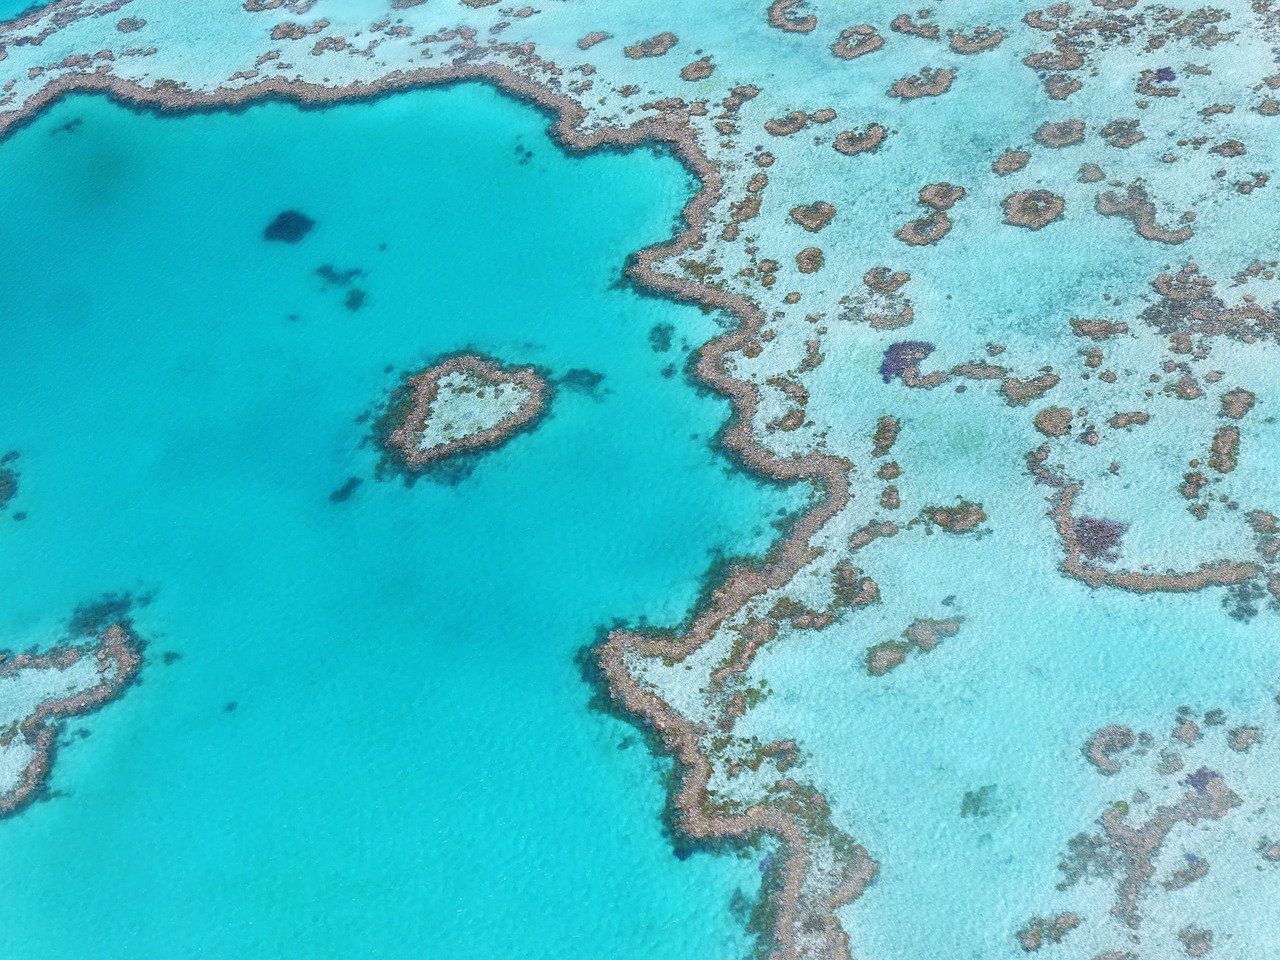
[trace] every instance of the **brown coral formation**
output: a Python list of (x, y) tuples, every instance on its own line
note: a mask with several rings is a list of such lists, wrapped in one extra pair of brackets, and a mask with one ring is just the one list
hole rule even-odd
[(900, 641), (887, 641), (871, 647), (867, 652), (866, 659), (866, 671), (873, 676), (882, 676), (905, 663), (909, 645)]
[(1280, 316), (1249, 300), (1237, 306), (1229, 306), (1213, 292), (1217, 281), (1200, 273), (1198, 265), (1187, 262), (1176, 274), (1160, 273), (1151, 285), (1160, 296), (1160, 301), (1143, 311), (1142, 318), (1163, 335), (1173, 338), (1206, 337), (1222, 336), (1245, 343), (1252, 343), (1265, 339), (1280, 340)]
[(1239, 420), (1244, 418), (1253, 407), (1256, 401), (1255, 394), (1247, 390), (1236, 388), (1222, 395), (1220, 399), (1221, 405), (1220, 415), (1227, 418)]
[[(903, 13), (895, 17), (889, 25), (894, 32), (910, 35), (929, 40), (938, 40), (940, 36), (940, 30), (936, 25), (927, 23), (916, 23), (910, 14)], [(921, 11), (921, 20), (928, 16), (928, 11)]]
[(797, 270), (803, 274), (810, 274), (819, 271), (824, 263), (824, 255), (822, 249), (815, 247), (807, 247), (799, 252), (796, 256)]
[(1031, 158), (1031, 154), (1025, 151), (1013, 150), (1008, 150), (992, 163), (992, 171), (1001, 176), (1005, 176), (1020, 171), (1026, 167)]
[(948, 210), (966, 195), (965, 187), (953, 185), (944, 181), (939, 183), (929, 184), (922, 188), (919, 193), (919, 202), (924, 205), (940, 211)]
[(864, 284), (871, 292), (887, 295), (895, 294), (911, 279), (911, 275), (904, 271), (893, 271), (887, 267), (875, 267), (865, 273), (863, 279)]
[(1255, 726), (1242, 726), (1228, 731), (1228, 747), (1237, 752), (1246, 752), (1255, 744), (1261, 741), (1261, 730)]
[(1050, 437), (1061, 437), (1066, 435), (1071, 431), (1073, 416), (1070, 409), (1059, 406), (1054, 406), (1043, 409), (1036, 414), (1033, 420), (1036, 431)]
[(831, 47), (832, 54), (843, 60), (852, 60), (881, 49), (885, 42), (883, 37), (869, 24), (858, 24), (843, 30)]
[(805, 111), (793, 111), (785, 116), (768, 120), (764, 124), (764, 129), (772, 135), (781, 137), (793, 135), (808, 126), (809, 116)]
[(1064, 573), (1093, 587), (1110, 586), (1136, 593), (1163, 592), (1179, 593), (1192, 592), (1213, 586), (1231, 586), (1255, 579), (1261, 571), (1257, 564), (1226, 560), (1203, 564), (1194, 570), (1157, 572), (1130, 570), (1110, 570), (1093, 561), (1113, 555), (1118, 537), (1099, 549), (1091, 547), (1090, 540), (1094, 537), (1092, 524), (1083, 526), (1072, 513), (1079, 484), (1066, 484), (1052, 500), (1052, 516), (1065, 554), (1062, 567)]
[(1147, 239), (1174, 245), (1182, 243), (1191, 238), (1193, 231), (1187, 226), (1172, 230), (1160, 227), (1156, 222), (1156, 209), (1142, 184), (1131, 184), (1127, 189), (1125, 195), (1121, 196), (1113, 191), (1107, 191), (1098, 195), (1095, 201), (1095, 208), (1100, 215), (1107, 217), (1118, 216), (1130, 221), (1139, 235)]
[(881, 145), (888, 134), (888, 130), (880, 124), (872, 123), (864, 130), (855, 129), (841, 132), (834, 140), (833, 147), (839, 152), (846, 155), (854, 155), (866, 152), (873, 152)]
[(1145, 136), (1139, 129), (1140, 122), (1136, 119), (1117, 119), (1111, 121), (1102, 127), (1098, 134), (1111, 146), (1122, 149), (1127, 149), (1144, 140)]
[(1085, 122), (1079, 119), (1069, 119), (1064, 121), (1054, 122), (1046, 122), (1037, 129), (1033, 136), (1036, 142), (1048, 148), (1063, 148), (1084, 142)]
[(1143, 411), (1131, 411), (1129, 412), (1118, 412), (1108, 419), (1108, 425), (1113, 429), (1126, 429), (1131, 426), (1145, 426), (1150, 420), (1150, 415)]
[(1080, 337), (1086, 337), (1095, 341), (1105, 341), (1128, 332), (1128, 325), (1123, 322), (1114, 322), (1101, 319), (1093, 319), (1071, 318), (1070, 323), (1074, 335)]
[(706, 79), (714, 73), (715, 67), (709, 56), (705, 56), (688, 64), (681, 69), (680, 75), (683, 80), (693, 82)]
[(1195, 824), (1202, 820), (1223, 818), (1242, 802), (1217, 773), (1203, 769), (1187, 779), (1191, 787), (1176, 805), (1157, 807), (1150, 819), (1138, 826), (1131, 826), (1125, 822), (1125, 811), (1116, 807), (1106, 808), (1101, 818), (1105, 836), (1121, 857), (1123, 864), (1113, 913), (1131, 927), (1137, 927), (1141, 920), (1138, 910), (1139, 900), (1155, 872), (1154, 860), (1172, 829), (1180, 823)]
[(1084, 65), (1084, 60), (1077, 49), (1066, 38), (1058, 37), (1054, 41), (1054, 49), (1050, 51), (1044, 51), (1029, 55), (1023, 60), (1024, 64), (1033, 69), (1038, 70), (1059, 72), (1076, 70)]
[(934, 97), (942, 95), (950, 89), (955, 78), (955, 71), (947, 68), (937, 69), (925, 67), (919, 73), (895, 81), (888, 90), (889, 96), (906, 100), (911, 100), (924, 97)]
[(1002, 202), (1005, 222), (1011, 225), (1018, 226), (1033, 230), (1039, 230), (1061, 217), (1065, 210), (1065, 202), (1063, 198), (1047, 190), (1039, 189), (1029, 189), (1010, 194)]
[(789, 216), (792, 221), (809, 232), (816, 233), (825, 227), (834, 217), (836, 213), (836, 207), (828, 202), (819, 200), (811, 204), (797, 205), (790, 210)]
[(914, 620), (901, 634), (902, 638), (879, 643), (868, 649), (865, 660), (867, 672), (874, 677), (882, 676), (905, 663), (908, 654), (913, 650), (920, 654), (925, 654), (934, 650), (943, 639), (954, 637), (961, 628), (962, 620), (957, 618), (944, 620), (928, 619)]
[[(533, 367), (504, 367), (491, 359), (475, 354), (462, 354), (430, 367), (409, 379), (405, 385), (406, 394), (403, 401), (392, 404), (389, 413), (396, 422), (384, 441), (385, 445), (396, 452), (407, 469), (418, 470), (464, 451), (472, 451), (502, 444), (516, 432), (532, 423), (542, 412), (549, 395), (549, 386)], [(422, 435), (437, 399), (442, 379), (454, 373), (465, 374), (468, 378), (487, 385), (516, 384), (527, 392), (519, 407), (492, 427), (478, 432), (464, 434), (444, 443), (428, 447), (421, 445)]]
[(1113, 725), (1098, 730), (1089, 739), (1083, 748), (1083, 752), (1090, 763), (1104, 775), (1111, 775), (1120, 771), (1120, 765), (1114, 757), (1135, 745), (1136, 739), (1134, 732), (1128, 727)]
[(921, 514), (921, 518), (933, 524), (948, 533), (963, 534), (971, 532), (987, 521), (988, 517), (981, 504), (961, 499), (956, 505), (945, 507), (925, 507)]
[(1238, 464), (1238, 451), (1240, 440), (1240, 431), (1238, 427), (1232, 426), (1225, 426), (1217, 429), (1212, 438), (1208, 465), (1220, 473), (1229, 473), (1235, 469)]
[(896, 442), (900, 429), (900, 423), (897, 419), (890, 417), (880, 417), (873, 438), (872, 457), (880, 457), (889, 453)]
[(624, 55), (631, 59), (639, 59), (663, 56), (673, 48), (678, 42), (676, 35), (670, 32), (662, 32), (653, 37), (624, 48)]
[(1022, 406), (1034, 399), (1038, 399), (1060, 383), (1060, 376), (1050, 372), (1046, 372), (1036, 376), (1024, 379), (1016, 377), (1009, 377), (1002, 381), (1000, 392), (1005, 398), (1007, 403), (1012, 406)]
[(930, 245), (938, 242), (950, 231), (953, 225), (947, 212), (936, 210), (925, 217), (909, 221), (894, 234), (901, 242), (914, 246)]
[(913, 621), (902, 634), (911, 646), (922, 652), (929, 652), (935, 649), (942, 640), (956, 636), (959, 632), (963, 621), (958, 618), (948, 619), (920, 619)]
[(1080, 925), (1081, 919), (1076, 913), (1061, 913), (1051, 918), (1033, 917), (1026, 926), (1019, 930), (1016, 935), (1020, 946), (1026, 952), (1036, 952), (1046, 944), (1059, 944), (1070, 931)]
[(1063, 73), (1053, 73), (1045, 77), (1043, 84), (1047, 95), (1053, 100), (1064, 100), (1083, 88), (1083, 82), (1077, 78)]
[(0, 818), (12, 815), (33, 801), (46, 781), (49, 774), (56, 737), (65, 718), (91, 712), (120, 696), (134, 681), (141, 664), (141, 648), (136, 638), (122, 625), (117, 624), (106, 629), (99, 638), (96, 646), (73, 646), (57, 648), (44, 653), (0, 654), (0, 679), (25, 670), (64, 669), (89, 656), (97, 660), (98, 682), (85, 690), (41, 702), (31, 714), (23, 719), (12, 735), (23, 737), (34, 752), (16, 787), (0, 796)]
[(787, 32), (808, 33), (815, 29), (817, 25), (817, 17), (811, 14), (805, 14), (798, 12), (806, 8), (805, 0), (773, 0), (767, 11), (767, 19), (770, 26)]
[(977, 27), (968, 35), (957, 32), (951, 33), (949, 37), (949, 44), (952, 50), (963, 55), (972, 55), (992, 49), (999, 45), (1004, 39), (1004, 34), (1000, 31), (985, 27)]

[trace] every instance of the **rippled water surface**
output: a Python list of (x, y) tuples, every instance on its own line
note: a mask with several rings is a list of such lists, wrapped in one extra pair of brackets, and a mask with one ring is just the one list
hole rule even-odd
[[(150, 642), (141, 685), (101, 713), (70, 725), (50, 785), (53, 796), (0, 827), (0, 927), (29, 957), (82, 959), (88, 942), (132, 958), (520, 956), (675, 958), (742, 955), (747, 939), (730, 901), (758, 893), (756, 861), (698, 856), (679, 863), (661, 829), (665, 771), (624, 724), (593, 711), (575, 656), (615, 619), (673, 624), (684, 616), (716, 554), (764, 550), (776, 534), (767, 520), (802, 500), (733, 471), (710, 443), (728, 413), (725, 402), (697, 393), (685, 373), (688, 348), (716, 334), (712, 317), (640, 294), (617, 282), (628, 253), (667, 236), (693, 186), (677, 162), (649, 152), (568, 157), (547, 139), (543, 115), (475, 84), (318, 112), (266, 104), (241, 113), (169, 119), (131, 113), (98, 97), (66, 100), (0, 147), (0, 445), (19, 451), (20, 491), (0, 525), (0, 644), (17, 648), (54, 641), (76, 605), (118, 591), (134, 595), (137, 631)], [(543, 424), (483, 458), (460, 481), (377, 482), (364, 414), (409, 370), (462, 347), (544, 367), (555, 380), (576, 369), (604, 375), (594, 394), (562, 385)], [(299, 245), (264, 242), (262, 228), (284, 209), (304, 211), (317, 225)], [(316, 275), (324, 265), (362, 272), (346, 289)], [(669, 324), (672, 348), (656, 352), (650, 333)], [(362, 480), (348, 501), (329, 497), (352, 476)], [(367, 294), (358, 310), (345, 305), (352, 288)]]

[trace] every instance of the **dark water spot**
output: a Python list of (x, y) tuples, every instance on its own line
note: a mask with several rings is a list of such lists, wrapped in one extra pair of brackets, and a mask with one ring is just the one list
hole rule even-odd
[(674, 332), (674, 325), (667, 323), (659, 323), (651, 328), (648, 334), (651, 349), (656, 352), (666, 352), (670, 350), (672, 345)]
[(28, 515), (26, 511), (18, 511), (14, 513), (12, 518), (16, 521), (24, 521)]
[(315, 221), (306, 215), (296, 210), (286, 210), (276, 216), (264, 230), (263, 235), (264, 240), (295, 244), (300, 242), (316, 226)]
[(316, 269), (315, 273), (329, 284), (345, 287), (350, 285), (354, 280), (364, 275), (364, 271), (360, 268), (352, 268), (348, 270), (341, 271), (326, 263)]
[(1175, 81), (1177, 78), (1176, 72), (1171, 67), (1165, 66), (1157, 69), (1155, 75), (1155, 82), (1160, 83), (1169, 83)]
[(683, 861), (687, 860), (692, 854), (694, 852), (692, 848), (686, 845), (680, 844), (673, 845), (674, 854), (678, 860)]
[(91, 735), (92, 731), (87, 728), (82, 727), (75, 730), (73, 734), (76, 737), (80, 739), (88, 739)]
[(384, 242), (378, 245), (379, 252), (386, 252), (388, 248), (387, 244)]
[(355, 491), (363, 482), (360, 477), (352, 476), (347, 479), (340, 487), (330, 493), (329, 498), (332, 503), (340, 503), (349, 500)]
[(594, 398), (599, 399), (601, 393), (600, 386), (605, 378), (604, 374), (585, 368), (573, 368), (568, 371), (560, 378), (559, 383), (568, 389), (589, 395)]
[(18, 492), (18, 474), (12, 468), (0, 467), (0, 509), (4, 509)]
[(108, 627), (128, 620), (128, 616), (135, 603), (135, 598), (127, 592), (119, 592), (106, 594), (94, 600), (85, 602), (77, 606), (74, 610), (68, 624), (68, 631), (74, 636), (85, 636), (97, 634)]
[(301, 321), (301, 316), (296, 313), (289, 313), (286, 318), (289, 322), (293, 322), (295, 323)]
[(162, 660), (165, 666), (171, 665), (182, 659), (182, 654), (175, 651), (165, 651), (162, 655)]
[(0, 465), (6, 465), (17, 459), (20, 455), (19, 451), (15, 450), (10, 450), (0, 457)]
[(64, 133), (75, 133), (83, 122), (82, 118), (76, 117), (52, 131), (50, 135), (56, 135)]
[(985, 817), (990, 815), (996, 785), (985, 785), (975, 791), (967, 791), (963, 797), (960, 814), (962, 818), (977, 817)]
[(1260, 604), (1266, 600), (1268, 594), (1265, 588), (1255, 581), (1247, 581), (1227, 588), (1221, 599), (1222, 605), (1232, 619), (1245, 623), (1257, 616), (1260, 610)]
[(353, 312), (358, 311), (365, 304), (367, 297), (367, 293), (363, 290), (357, 288), (349, 291), (344, 299), (344, 306), (349, 310)]
[(224, 707), (224, 712), (228, 713), (232, 713), (236, 710), (238, 705), (236, 701), (228, 701)]
[(890, 345), (885, 351), (879, 370), (884, 382), (888, 384), (896, 377), (900, 377), (910, 369), (917, 366), (935, 350), (934, 345), (923, 341), (902, 341)]
[(957, 599), (956, 595), (952, 594), (945, 597), (941, 602), (943, 606), (949, 607), (953, 605)]
[(617, 746), (618, 751), (624, 751), (629, 749), (637, 743), (637, 741), (635, 737), (631, 735), (626, 735), (622, 737)]
[(662, 369), (661, 374), (662, 378), (670, 379), (674, 377), (677, 369), (674, 364), (670, 364)]

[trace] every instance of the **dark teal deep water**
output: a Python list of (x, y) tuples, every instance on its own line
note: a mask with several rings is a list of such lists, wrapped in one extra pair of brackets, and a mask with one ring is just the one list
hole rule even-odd
[[(763, 551), (775, 533), (767, 520), (800, 499), (733, 472), (708, 443), (729, 410), (685, 379), (681, 346), (715, 334), (712, 318), (614, 284), (628, 252), (667, 235), (692, 185), (677, 162), (648, 153), (567, 158), (544, 136), (545, 117), (480, 86), (462, 86), (316, 112), (269, 104), (242, 113), (161, 120), (85, 97), (63, 103), (0, 147), (0, 448), (20, 450), (21, 491), (0, 524), (0, 647), (52, 642), (76, 605), (116, 590), (155, 595), (134, 617), (150, 647), (141, 685), (99, 714), (74, 724), (51, 781), (55, 797), (0, 825), (0, 924), (4, 941), (41, 960), (94, 957), (731, 957), (745, 950), (730, 898), (758, 887), (756, 862), (700, 855), (681, 863), (661, 834), (662, 770), (625, 724), (593, 712), (574, 655), (615, 618), (671, 623), (683, 617), (716, 551)], [(581, 367), (604, 374), (598, 398), (563, 387), (541, 427), (486, 457), (460, 484), (376, 482), (360, 416), (410, 367), (465, 346), (563, 373)], [(299, 246), (264, 243), (262, 227), (285, 208), (304, 210), (318, 225)], [(354, 312), (313, 271), (362, 269), (366, 304)], [(654, 352), (648, 331), (661, 322), (677, 328), (671, 352)], [(365, 479), (347, 503), (328, 495), (352, 475)]]

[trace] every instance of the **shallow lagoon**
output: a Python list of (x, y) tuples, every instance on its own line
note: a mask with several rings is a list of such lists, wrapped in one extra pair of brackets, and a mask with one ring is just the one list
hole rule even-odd
[[(574, 656), (614, 619), (672, 624), (684, 616), (717, 552), (762, 552), (777, 533), (766, 520), (802, 500), (731, 470), (710, 443), (729, 409), (688, 383), (681, 346), (714, 336), (714, 319), (616, 284), (627, 253), (667, 236), (692, 184), (676, 162), (647, 152), (568, 158), (545, 137), (546, 118), (484, 87), (468, 85), (316, 112), (268, 104), (244, 112), (173, 119), (132, 113), (98, 97), (67, 100), (0, 147), (2, 249), (0, 446), (19, 450), (20, 491), (1, 523), (0, 634), (12, 648), (54, 641), (76, 605), (117, 590), (154, 598), (133, 613), (150, 647), (142, 686), (70, 730), (50, 783), (55, 797), (0, 825), (0, 896), (6, 939), (43, 958), (84, 957), (87, 942), (138, 957), (517, 955), (567, 957), (741, 956), (749, 946), (729, 900), (758, 891), (758, 863), (729, 857), (676, 858), (660, 827), (664, 770), (625, 724), (593, 712)], [(408, 370), (463, 346), (564, 374), (582, 368), (605, 374), (596, 396), (562, 386), (543, 424), (481, 460), (462, 482), (376, 482), (363, 414)], [(288, 207), (306, 212), (318, 225), (298, 246), (263, 242), (262, 227)], [(355, 283), (368, 297), (357, 311), (315, 269), (364, 270)], [(648, 334), (657, 323), (676, 327), (672, 350), (655, 353)], [(351, 476), (364, 478), (347, 502), (329, 498)]]

